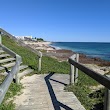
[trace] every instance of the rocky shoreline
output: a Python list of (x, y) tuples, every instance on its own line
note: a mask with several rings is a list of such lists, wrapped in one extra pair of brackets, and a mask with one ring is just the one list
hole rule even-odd
[[(83, 64), (85, 66), (103, 75), (106, 73), (109, 73), (110, 69), (110, 62), (108, 61), (103, 60), (99, 58), (95, 58), (89, 57), (83, 54), (79, 54), (79, 62)], [(46, 53), (46, 55), (54, 58), (58, 59), (58, 61), (67, 61), (69, 57), (73, 55), (74, 54), (76, 53), (70, 50), (60, 49), (62, 50), (55, 50), (57, 51), (53, 53), (53, 52)]]
[[(39, 50), (43, 52), (43, 55), (49, 56), (55, 58), (59, 61), (67, 61), (69, 57), (70, 57), (74, 54), (76, 53), (70, 50), (62, 49), (60, 49), (58, 50), (51, 46), (50, 47), (51, 42), (36, 42), (24, 41), (25, 44), (32, 48), (36, 50)], [(99, 73), (104, 74), (109, 72), (110, 70), (110, 61), (106, 61), (99, 58), (94, 57), (94, 58), (86, 56), (85, 54), (80, 54), (79, 52), (79, 62), (83, 64), (89, 68)]]
[[(101, 66), (110, 66), (110, 61), (103, 60), (97, 57), (92, 58), (94, 57), (89, 57), (84, 54), (79, 53), (79, 62), (85, 64), (95, 64)], [(58, 50), (51, 51), (47, 53), (45, 53), (49, 56), (53, 56), (60, 60), (64, 61), (69, 60), (67, 59), (73, 55), (73, 54), (77, 54), (76, 53), (70, 50), (62, 49)]]

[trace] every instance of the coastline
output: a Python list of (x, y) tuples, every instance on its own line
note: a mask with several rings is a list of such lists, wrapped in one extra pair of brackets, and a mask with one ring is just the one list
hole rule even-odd
[[(39, 50), (43, 52), (43, 56), (44, 55), (57, 59), (59, 61), (67, 61), (69, 57), (73, 55), (74, 54), (76, 53), (71, 50), (65, 49), (56, 48), (58, 47), (50, 45), (53, 43), (51, 42), (38, 42), (28, 41), (24, 41), (25, 44), (36, 50)], [(96, 57), (92, 57), (94, 58), (86, 56), (85, 54), (79, 53), (79, 62), (86, 66), (87, 67), (103, 75), (106, 73), (108, 73), (110, 70), (110, 61), (102, 60), (103, 59)]]

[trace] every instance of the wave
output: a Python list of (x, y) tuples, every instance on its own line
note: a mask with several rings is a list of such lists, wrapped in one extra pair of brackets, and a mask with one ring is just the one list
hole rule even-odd
[(100, 43), (86, 42), (88, 43), (82, 42), (53, 42), (51, 46), (55, 47), (57, 49), (68, 49), (78, 53), (82, 53), (88, 56), (93, 57), (98, 57), (104, 60), (109, 60), (110, 62), (110, 50), (109, 46), (110, 48), (110, 43)]
[(52, 47), (56, 49), (56, 50), (60, 50), (63, 49), (57, 46), (49, 45)]

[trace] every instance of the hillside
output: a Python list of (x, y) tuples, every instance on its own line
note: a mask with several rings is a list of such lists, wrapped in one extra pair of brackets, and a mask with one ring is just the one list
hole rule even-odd
[[(45, 56), (43, 56), (42, 61), (42, 68), (41, 72), (38, 72), (38, 58), (36, 54), (31, 51), (27, 48), (23, 47), (13, 40), (6, 36), (2, 36), (2, 38), (3, 44), (18, 54), (22, 57), (22, 61), (24, 65), (25, 64), (29, 66), (33, 69), (35, 74), (41, 74), (53, 72), (56, 73), (68, 74), (70, 69), (70, 66), (68, 62), (59, 62), (58, 60)], [(79, 72), (79, 79), (77, 84), (73, 86), (67, 86), (65, 89), (65, 90), (74, 92), (75, 94), (87, 110), (92, 110), (96, 106), (100, 104), (101, 104), (102, 107), (103, 95), (103, 89), (96, 91), (92, 91), (92, 89), (91, 88), (98, 85), (99, 84), (95, 81), (91, 79), (91, 78), (84, 74), (80, 71)], [(14, 110), (14, 104), (11, 102), (6, 104), (6, 100), (11, 97), (12, 97), (18, 93), (21, 89), (22, 87), (21, 85), (17, 85), (14, 83), (12, 83), (9, 90), (8, 91), (4, 100), (4, 101), (0, 107), (0, 110)]]
[[(2, 37), (3, 43), (3, 45), (7, 46), (9, 48), (21, 56), (22, 58), (23, 63), (28, 65), (33, 69), (34, 69), (37, 74), (38, 72), (38, 64), (37, 66), (38, 62), (38, 56), (27, 48), (23, 47), (16, 42), (9, 38), (10, 37), (4, 36)], [(66, 62), (59, 62), (55, 59), (45, 56), (43, 56), (42, 61), (42, 69), (41, 73), (43, 73), (41, 74), (51, 72), (60, 73), (69, 73), (69, 64)]]
[[(12, 39), (7, 36), (2, 36), (2, 44), (4, 45), (18, 54), (22, 57), (22, 61), (24, 65), (25, 64), (32, 68), (33, 70), (34, 68), (34, 72), (32, 73), (39, 74), (38, 71), (38, 56), (34, 53), (28, 49), (24, 47), (23, 47), (16, 42)], [(68, 73), (69, 69), (69, 64), (66, 62), (59, 62), (55, 59), (48, 57), (44, 56), (42, 59), (42, 71), (39, 73), (43, 73), (41, 74), (46, 73), (52, 72), (63, 73)], [(13, 101), (9, 101), (7, 104), (7, 101), (10, 97), (11, 98), (16, 95), (21, 91), (22, 87), (21, 83), (20, 85), (15, 84), (17, 83), (12, 82), (12, 83), (4, 99), (4, 100), (0, 106), (0, 110), (14, 110), (15, 104), (14, 106)], [(0, 76), (0, 81), (1, 83), (4, 78), (3, 76)]]

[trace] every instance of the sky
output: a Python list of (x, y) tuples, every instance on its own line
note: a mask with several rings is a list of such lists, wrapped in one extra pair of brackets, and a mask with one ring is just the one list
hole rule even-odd
[(49, 41), (60, 42), (110, 42), (110, 0), (0, 0), (0, 27), (4, 29), (13, 35), (18, 36), (28, 36), (32, 35), (33, 37), (42, 38), (45, 40)]

